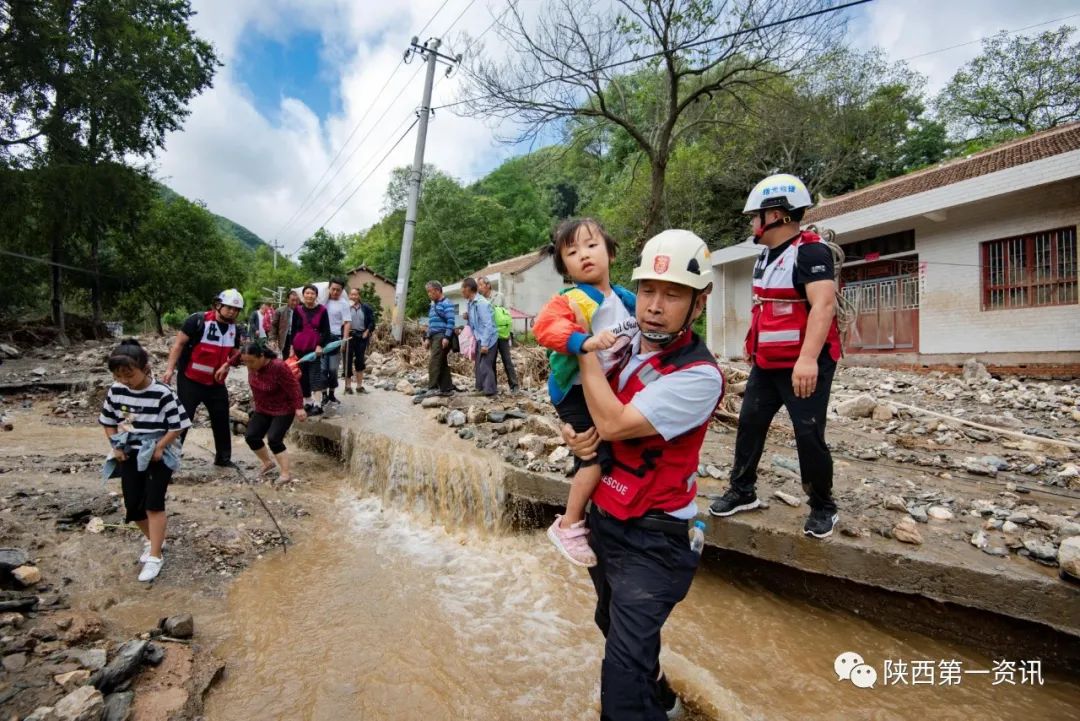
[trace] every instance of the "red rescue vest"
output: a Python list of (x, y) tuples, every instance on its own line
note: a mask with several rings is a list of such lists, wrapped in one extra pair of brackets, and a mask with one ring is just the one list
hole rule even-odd
[[(703, 424), (669, 441), (659, 435), (611, 442), (615, 462), (610, 474), (603, 476), (592, 496), (592, 501), (614, 517), (623, 520), (641, 517), (650, 510), (670, 512), (685, 508), (695, 500), (697, 493), (696, 479), (701, 447), (708, 427), (708, 418)], [(688, 332), (670, 347), (648, 359), (630, 375), (622, 390), (618, 390), (618, 378), (630, 355), (612, 371), (611, 382), (619, 400), (625, 404), (650, 383), (679, 370), (700, 365), (717, 366), (713, 356), (700, 338)]]
[(228, 329), (222, 333), (218, 324), (215, 311), (211, 310), (204, 313), (202, 336), (194, 345), (184, 375), (191, 380), (206, 385), (220, 384), (214, 379), (214, 372), (228, 361), (235, 348), (237, 331), (235, 323), (228, 324)]
[[(821, 237), (804, 230), (773, 263), (768, 263), (769, 249), (764, 247), (754, 269), (752, 317), (745, 344), (745, 351), (753, 364), (763, 369), (793, 368), (799, 357), (805, 337), (809, 315), (809, 303), (796, 290), (793, 278), (799, 247), (804, 244), (821, 242)], [(837, 321), (834, 315), (826, 339), (831, 357), (837, 361), (842, 353)]]

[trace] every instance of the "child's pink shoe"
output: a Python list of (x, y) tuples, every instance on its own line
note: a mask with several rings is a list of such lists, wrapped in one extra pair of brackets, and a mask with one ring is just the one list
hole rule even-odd
[(566, 528), (560, 526), (562, 516), (556, 516), (554, 523), (547, 530), (547, 534), (550, 540), (566, 558), (576, 565), (586, 567), (591, 567), (597, 565), (597, 559), (587, 540), (588, 532), (584, 520), (579, 521)]

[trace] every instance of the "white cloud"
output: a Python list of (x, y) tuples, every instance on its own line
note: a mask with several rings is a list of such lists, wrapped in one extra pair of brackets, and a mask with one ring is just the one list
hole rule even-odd
[[(398, 136), (420, 100), (423, 72), (413, 77), (420, 60), (398, 70), (382, 98), (375, 95), (397, 65), (410, 39), (441, 5), (443, 0), (394, 1), (316, 0), (195, 0), (195, 29), (201, 36), (213, 42), (225, 64), (215, 79), (214, 88), (195, 100), (183, 131), (170, 136), (159, 161), (160, 176), (179, 193), (204, 200), (213, 211), (227, 216), (270, 240), (299, 207), (362, 116), (368, 115), (341, 160), (350, 155), (362, 136), (371, 134), (332, 183), (280, 238), (291, 252), (323, 222)], [(935, 0), (881, 0), (868, 5), (852, 24), (850, 42), (860, 47), (883, 46), (893, 59), (905, 58), (995, 33), (1071, 14), (1076, 0), (1041, 0), (1036, 17), (1029, 6), (1009, 0), (962, 0), (948, 4)], [(319, 31), (324, 41), (324, 60), (333, 73), (341, 110), (322, 120), (297, 99), (285, 98), (272, 119), (260, 114), (246, 89), (232, 72), (245, 33), (252, 32), (284, 41), (296, 30)], [(445, 111), (436, 113), (429, 130), (426, 160), (464, 180), (474, 180), (512, 151), (494, 141), (494, 131), (481, 120), (462, 118)], [(412, 163), (415, 134), (410, 134), (328, 225), (333, 231), (354, 231), (376, 222), (391, 168)], [(977, 44), (912, 60), (911, 66), (929, 77), (931, 91), (940, 88), (957, 68), (980, 51)], [(504, 0), (473, 2), (451, 33), (451, 40), (461, 30), (478, 36), (505, 6)], [(440, 35), (467, 5), (469, 0), (450, 0), (423, 36)], [(455, 99), (458, 79), (443, 80), (440, 69), (435, 89), (435, 106)], [(500, 51), (494, 31), (483, 38), (488, 51)], [(536, 6), (545, 0), (521, 0), (524, 6)], [(390, 106), (388, 101), (404, 86), (402, 96)], [(374, 122), (388, 106), (390, 110), (378, 124)], [(462, 52), (451, 44), (445, 51)]]

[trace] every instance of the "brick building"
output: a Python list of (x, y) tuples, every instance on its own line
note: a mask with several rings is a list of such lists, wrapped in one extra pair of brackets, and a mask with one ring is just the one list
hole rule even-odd
[[(956, 363), (974, 355), (994, 365), (1080, 364), (1080, 308), (1078, 304), (1077, 229), (1080, 222), (1080, 123), (1074, 123), (993, 147), (985, 151), (819, 202), (804, 221), (833, 230), (847, 257), (842, 276), (843, 293), (856, 307), (859, 315), (845, 336), (845, 351), (851, 360), (878, 363)], [(710, 346), (721, 357), (740, 357), (750, 314), (752, 268), (760, 247), (746, 242), (713, 253), (716, 286), (710, 299), (708, 335)]]

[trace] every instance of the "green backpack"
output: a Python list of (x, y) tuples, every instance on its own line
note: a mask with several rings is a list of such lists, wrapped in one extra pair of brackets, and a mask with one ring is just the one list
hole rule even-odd
[(492, 305), (493, 318), (495, 323), (499, 339), (509, 339), (512, 331), (512, 317), (507, 309), (501, 306)]

